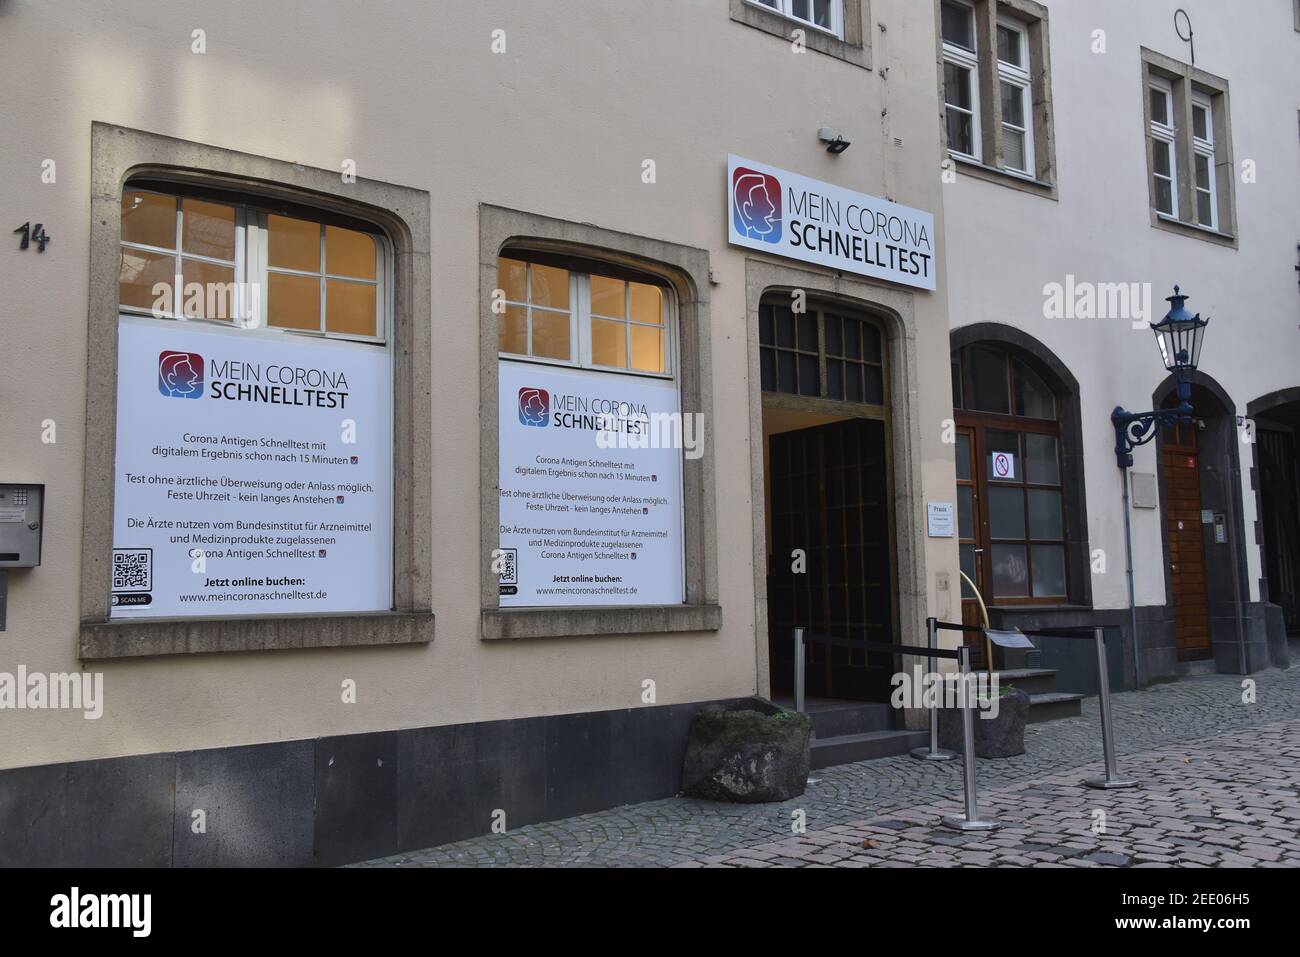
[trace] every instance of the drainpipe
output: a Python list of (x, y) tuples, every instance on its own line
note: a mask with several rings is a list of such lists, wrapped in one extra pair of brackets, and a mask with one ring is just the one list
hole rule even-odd
[(1126, 553), (1126, 576), (1129, 607), (1130, 630), (1135, 683), (1135, 689), (1140, 687), (1140, 678), (1138, 640), (1136, 613), (1131, 526), (1130, 513), (1129, 474), (1127, 469), (1121, 467), (1119, 471), (1121, 477)]

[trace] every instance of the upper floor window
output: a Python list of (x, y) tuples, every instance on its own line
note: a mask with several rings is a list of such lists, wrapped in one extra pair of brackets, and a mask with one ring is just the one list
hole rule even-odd
[(1158, 212), (1177, 217), (1177, 165), (1175, 157), (1175, 129), (1173, 123), (1172, 89), (1169, 83), (1163, 80), (1153, 80), (1149, 88), (1150, 118), (1149, 132), (1152, 151), (1152, 166), (1151, 171), (1154, 203)]
[(1035, 168), (1032, 123), (1032, 103), (1028, 64), (1027, 33), (1024, 27), (1009, 20), (1002, 20), (997, 27), (998, 56), (997, 63), (1001, 104), (1002, 151), (1004, 167), (1010, 170), (1032, 175)]
[(981, 155), (979, 120), (979, 99), (978, 66), (973, 7), (945, 0), (941, 5), (941, 16), (944, 68), (945, 119), (949, 150), (979, 161)]
[(1143, 50), (1150, 200), (1153, 224), (1218, 241), (1231, 241), (1233, 216), (1232, 198), (1233, 184), (1226, 82), (1203, 71), (1148, 50)]
[(272, 329), (375, 342), (386, 341), (386, 247), (381, 236), (359, 224), (300, 209), (259, 207), (218, 194), (172, 191), (164, 184), (129, 184), (122, 194), (118, 301), (123, 312), (164, 318), (230, 323), (242, 329)]
[(671, 374), (670, 333), (672, 318), (670, 288), (612, 268), (607, 274), (575, 268), (560, 260), (548, 261), (543, 257), (524, 259), (507, 254), (499, 259), (499, 280), (504, 299), (499, 325), (499, 352), (504, 356), (528, 357), (583, 367), (667, 376)]
[(841, 38), (843, 34), (843, 0), (745, 0), (751, 3), (769, 8), (790, 19), (832, 34)]
[(1213, 103), (1209, 97), (1195, 92), (1192, 98), (1192, 132), (1194, 175), (1197, 223), (1211, 229), (1217, 229), (1218, 225), (1215, 166), (1216, 158), (1214, 138)]
[[(1046, 70), (1046, 9), (1028, 0), (939, 0), (946, 143), (950, 153), (957, 158), (978, 164), (990, 173), (1007, 173), (1014, 185), (1049, 186), (1054, 174), (1048, 132), (1050, 121), (1050, 85)], [(992, 93), (981, 97), (981, 76), (992, 78)], [(1035, 108), (1035, 90), (1039, 90), (1039, 109)]]

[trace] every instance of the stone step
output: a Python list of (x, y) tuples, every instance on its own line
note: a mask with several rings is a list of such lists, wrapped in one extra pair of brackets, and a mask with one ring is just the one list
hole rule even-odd
[(807, 712), (813, 723), (815, 734), (822, 739), (878, 731), (894, 730), (894, 711), (887, 703), (845, 702), (822, 705), (808, 705)]
[(927, 731), (884, 730), (857, 734), (850, 734), (821, 739), (814, 737), (811, 743), (811, 768), (815, 770), (859, 761), (905, 754), (914, 748), (924, 746), (928, 741)]
[(1009, 684), (1031, 695), (1042, 693), (1056, 692), (1056, 677), (1058, 673), (1057, 669), (1034, 668), (1009, 669), (995, 670), (994, 674), (997, 678), (1000, 685), (1005, 685)]
[(1039, 723), (1064, 718), (1081, 716), (1081, 703), (1085, 696), (1081, 694), (1061, 692), (1048, 692), (1046, 693), (1030, 694), (1030, 706), (1027, 719), (1028, 723)]

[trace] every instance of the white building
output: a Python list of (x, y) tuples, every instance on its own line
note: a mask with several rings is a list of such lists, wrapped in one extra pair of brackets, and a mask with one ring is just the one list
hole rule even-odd
[[(1212, 3), (1164, 4), (961, 2), (941, 3), (946, 140), (957, 179), (944, 190), (950, 312), (959, 428), (970, 428), (980, 456), (1018, 441), (1034, 444), (1013, 491), (979, 479), (959, 493), (977, 502), (962, 552), (965, 566), (977, 565), (1003, 623), (1104, 624), (1129, 629), (1122, 485), (1110, 416), (1115, 406), (1141, 412), (1162, 406), (1173, 390), (1146, 322), (1162, 319), (1176, 283), (1193, 311), (1210, 318), (1193, 390), (1195, 425), (1164, 432), (1134, 452), (1132, 534), (1140, 681), (1212, 664), (1218, 671), (1251, 671), (1285, 659), (1285, 632), (1296, 633), (1296, 557), (1300, 541), (1295, 470), (1298, 212), (1296, 90), (1300, 83), (1300, 15), (1284, 0), (1241, 8)], [(1006, 356), (1049, 401), (1007, 395), (999, 356)], [(1060, 467), (1035, 475), (1034, 451), (1060, 442)], [(1019, 423), (997, 418), (1011, 400), (1040, 406)], [(1043, 663), (1068, 667), (1066, 647), (1048, 642)]]

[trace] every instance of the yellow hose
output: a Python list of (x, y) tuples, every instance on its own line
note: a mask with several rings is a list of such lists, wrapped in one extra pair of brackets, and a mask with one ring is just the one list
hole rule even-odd
[[(974, 594), (979, 604), (982, 618), (982, 626), (987, 631), (991, 627), (986, 605), (976, 585), (965, 572), (959, 569), (959, 573)], [(986, 634), (986, 652), (989, 687), (992, 688), (993, 673), (992, 664), (993, 653), (991, 641)]]

